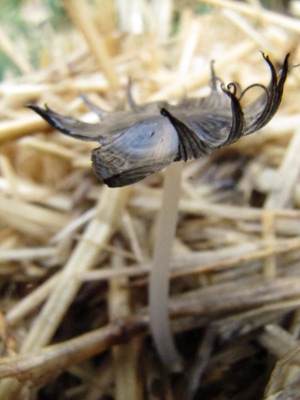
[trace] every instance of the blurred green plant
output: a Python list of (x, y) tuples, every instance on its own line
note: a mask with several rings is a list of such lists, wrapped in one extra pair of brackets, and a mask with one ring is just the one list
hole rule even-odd
[(49, 16), (49, 21), (54, 28), (57, 28), (63, 30), (67, 28), (68, 30), (70, 27), (70, 20), (68, 15), (63, 5), (61, 0), (48, 0)]
[[(52, 38), (47, 35), (50, 31), (47, 27), (51, 27), (53, 32), (69, 30), (71, 25), (69, 17), (63, 5), (61, 0), (0, 0), (0, 26), (14, 43), (17, 49), (20, 45), (22, 50), (25, 54), (31, 65), (35, 68), (39, 68), (39, 55), (42, 49), (51, 45)], [(18, 68), (9, 57), (1, 48), (1, 41), (0, 44), (0, 80), (3, 79), (7, 71), (14, 75), (21, 74)]]

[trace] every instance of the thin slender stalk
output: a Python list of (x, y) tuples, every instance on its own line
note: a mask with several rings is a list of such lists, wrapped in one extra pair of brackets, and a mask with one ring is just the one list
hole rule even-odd
[(168, 312), (169, 278), (169, 270), (171, 255), (172, 245), (175, 234), (180, 193), (181, 179), (182, 163), (174, 163), (168, 167), (166, 171), (163, 192), (162, 204), (159, 216), (157, 234), (154, 247), (153, 264), (150, 276), (149, 298), (150, 310), (150, 326), (155, 345), (163, 363), (173, 371), (177, 371), (181, 369), (181, 358), (176, 349), (170, 328)]
[(91, 52), (101, 67), (110, 85), (113, 89), (117, 89), (119, 86), (119, 78), (117, 74), (112, 60), (108, 50), (107, 45), (103, 36), (97, 28), (97, 27), (90, 15), (89, 10), (85, 2), (74, 0), (64, 0), (64, 4), (73, 22), (78, 29), (84, 36), (90, 48)]

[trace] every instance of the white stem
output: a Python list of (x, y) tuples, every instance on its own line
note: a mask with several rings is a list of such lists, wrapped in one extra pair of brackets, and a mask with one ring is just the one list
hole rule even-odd
[(180, 371), (182, 363), (181, 358), (176, 349), (170, 328), (168, 310), (169, 282), (169, 270), (173, 240), (175, 235), (177, 220), (181, 181), (182, 163), (177, 162), (170, 165), (166, 171), (164, 183), (162, 204), (159, 216), (157, 234), (154, 247), (153, 264), (150, 276), (149, 298), (150, 310), (150, 325), (153, 338), (158, 352), (163, 363), (173, 371)]

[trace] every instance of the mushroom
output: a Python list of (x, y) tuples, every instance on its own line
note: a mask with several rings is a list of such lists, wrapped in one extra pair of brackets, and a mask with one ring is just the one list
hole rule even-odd
[[(217, 86), (218, 79), (215, 74), (212, 63), (212, 81), (210, 94), (206, 97), (185, 99), (176, 105), (171, 105), (164, 101), (150, 103), (140, 106), (135, 105), (129, 92), (130, 111), (108, 113), (91, 104), (84, 96), (84, 100), (91, 109), (97, 113), (101, 120), (100, 124), (89, 124), (58, 114), (47, 107), (43, 109), (35, 105), (28, 105), (55, 128), (72, 137), (83, 140), (99, 142), (100, 146), (92, 151), (92, 164), (94, 172), (104, 183), (111, 187), (119, 187), (135, 183), (175, 162), (199, 158), (210, 154), (214, 151), (235, 142), (240, 138), (259, 130), (270, 121), (278, 109), (282, 98), (283, 90), (288, 71), (288, 53), (283, 62), (280, 79), (277, 75), (274, 65), (267, 55), (262, 54), (271, 71), (271, 79), (269, 85), (253, 84), (239, 94), (238, 85), (231, 82), (226, 88), (222, 82), (220, 91)], [(167, 301), (169, 289), (168, 268), (170, 262), (172, 241), (175, 234), (178, 201), (180, 192), (180, 168), (174, 165), (167, 170), (159, 226), (159, 234), (155, 243), (153, 265), (150, 280), (150, 318), (154, 339), (163, 362), (171, 369), (178, 370), (183, 362), (175, 347), (169, 327)], [(263, 89), (263, 94), (242, 109), (240, 101), (247, 91), (255, 86)]]

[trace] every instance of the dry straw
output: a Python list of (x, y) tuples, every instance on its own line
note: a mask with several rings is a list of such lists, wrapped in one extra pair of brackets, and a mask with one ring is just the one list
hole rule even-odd
[[(78, 94), (82, 92), (102, 109), (120, 109), (128, 107), (126, 96), (128, 77), (132, 77), (134, 97), (138, 103), (206, 94), (210, 78), (210, 61), (214, 58), (217, 74), (227, 83), (237, 80), (243, 88), (254, 82), (268, 83), (268, 73), (258, 50), (266, 51), (279, 66), (286, 53), (291, 51), (291, 65), (299, 62), (299, 18), (290, 14), (288, 9), (268, 10), (257, 1), (239, 2), (216, 0), (194, 2), (154, 1), (98, 1), (64, 0), (67, 29), (53, 28), (46, 2), (26, 2), (23, 11), (30, 22), (31, 4), (40, 4), (45, 30), (40, 34), (44, 49), (35, 52), (38, 68), (32, 65), (32, 47), (3, 21), (0, 28), (0, 47), (10, 62), (0, 86), (0, 172), (0, 281), (2, 357), (0, 361), (0, 399), (27, 399), (53, 392), (56, 398), (93, 399), (111, 396), (115, 399), (208, 399), (296, 398), (299, 391), (300, 224), (299, 141), (299, 68), (290, 69), (281, 108), (270, 124), (261, 131), (200, 160), (176, 165), (127, 188), (109, 189), (96, 180), (90, 168), (91, 144), (72, 140), (51, 129), (43, 120), (24, 107), (30, 101), (42, 106), (46, 103), (58, 112), (91, 122), (97, 121)], [(178, 359), (185, 368), (174, 378), (163, 364), (179, 367)], [(162, 360), (152, 344), (151, 329)], [(151, 307), (149, 312), (147, 293), (149, 282)], [(12, 76), (16, 67), (21, 76)]]

